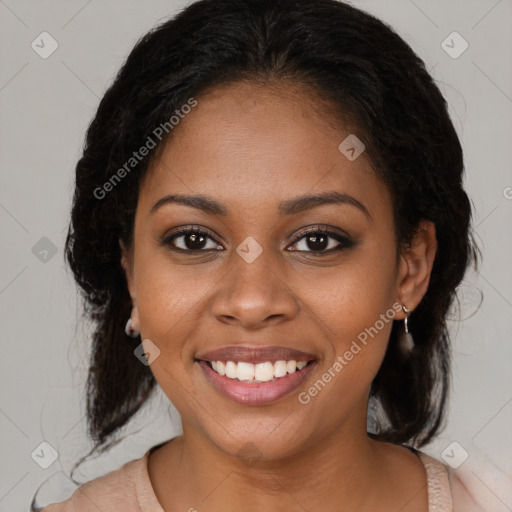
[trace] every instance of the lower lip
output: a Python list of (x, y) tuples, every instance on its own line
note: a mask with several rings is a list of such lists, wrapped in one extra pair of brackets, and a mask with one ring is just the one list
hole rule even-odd
[(248, 405), (263, 405), (272, 403), (295, 391), (304, 381), (313, 370), (316, 365), (316, 360), (310, 363), (302, 369), (272, 381), (257, 383), (245, 382), (228, 378), (215, 372), (206, 361), (200, 360), (199, 364), (209, 382), (221, 393), (225, 396), (238, 403)]

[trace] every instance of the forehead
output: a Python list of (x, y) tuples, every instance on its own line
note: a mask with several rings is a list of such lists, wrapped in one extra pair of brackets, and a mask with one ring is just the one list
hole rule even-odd
[(238, 83), (215, 88), (197, 98), (197, 105), (181, 120), (150, 169), (141, 187), (141, 206), (151, 208), (150, 202), (167, 193), (177, 192), (215, 195), (221, 202), (243, 204), (273, 201), (281, 201), (283, 197), (334, 189), (367, 199), (370, 212), (383, 197), (388, 199), (384, 186), (371, 167), (371, 163), (364, 152), (351, 162), (338, 147), (346, 138), (354, 136), (349, 126), (342, 124), (333, 112), (333, 105), (306, 88), (294, 87), (269, 87)]

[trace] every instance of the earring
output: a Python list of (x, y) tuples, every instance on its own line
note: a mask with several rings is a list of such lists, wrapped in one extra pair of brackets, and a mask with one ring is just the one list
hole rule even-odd
[(408, 317), (410, 316), (411, 312), (406, 306), (402, 305), (403, 310), (406, 315), (406, 316), (404, 320), (404, 327), (405, 333), (409, 333), (408, 324)]
[(402, 304), (402, 308), (406, 316), (404, 320), (404, 331), (400, 334), (399, 339), (399, 345), (400, 349), (405, 356), (409, 356), (414, 348), (414, 341), (410, 332), (409, 333), (408, 319), (412, 311)]
[(133, 326), (131, 317), (130, 317), (127, 322), (125, 327), (125, 331), (126, 335), (133, 338), (137, 338), (140, 334), (139, 330), (134, 329)]

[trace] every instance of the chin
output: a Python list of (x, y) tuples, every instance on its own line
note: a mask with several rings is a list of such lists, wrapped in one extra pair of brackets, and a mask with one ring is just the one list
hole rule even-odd
[[(292, 456), (308, 448), (308, 438), (305, 427), (306, 423), (299, 421), (295, 413), (277, 418), (273, 417), (248, 418), (245, 421), (239, 418), (226, 424), (208, 425), (208, 430), (203, 430), (203, 435), (214, 445), (225, 454), (239, 459), (246, 464), (255, 464), (259, 461), (273, 461)], [(294, 418), (293, 424), (291, 418)]]

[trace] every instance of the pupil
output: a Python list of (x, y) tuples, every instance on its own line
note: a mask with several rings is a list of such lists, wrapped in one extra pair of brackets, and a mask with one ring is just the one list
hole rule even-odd
[(325, 249), (327, 247), (328, 243), (327, 237), (323, 235), (310, 235), (307, 240), (308, 246), (310, 249), (315, 250)]
[(187, 248), (193, 250), (200, 249), (205, 246), (204, 245), (205, 241), (205, 237), (199, 234), (189, 234), (185, 239), (185, 244)]

